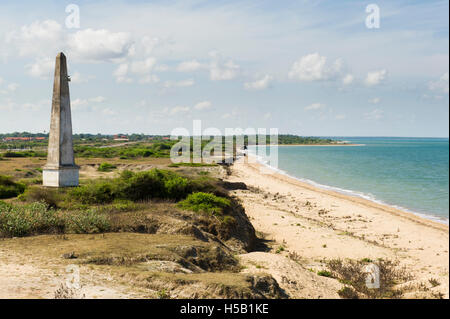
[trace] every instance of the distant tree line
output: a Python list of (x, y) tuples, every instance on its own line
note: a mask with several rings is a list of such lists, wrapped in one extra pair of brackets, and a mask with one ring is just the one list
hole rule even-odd
[[(74, 134), (73, 137), (75, 145), (80, 145), (88, 143), (94, 146), (108, 145), (110, 143), (114, 143), (114, 138), (118, 136), (124, 137), (131, 142), (149, 142), (153, 143), (168, 142), (169, 135), (122, 134), (120, 133), (115, 135), (97, 134), (88, 134), (82, 133), (80, 134)], [(0, 149), (32, 149), (38, 147), (45, 147), (48, 142), (48, 134), (43, 133), (13, 132), (15, 133), (0, 134)], [(329, 138), (313, 137), (309, 137), (287, 134), (282, 134), (277, 136), (277, 144), (284, 145), (293, 145), (297, 144), (302, 145), (332, 144), (338, 141)], [(3, 141), (7, 137), (45, 137), (47, 140), (39, 141), (32, 140), (30, 141)], [(248, 136), (244, 136), (244, 141), (245, 145), (249, 145), (255, 144), (256, 140), (252, 138), (249, 140)], [(266, 139), (266, 144), (274, 143), (275, 139), (267, 134)], [(203, 146), (210, 141), (209, 137), (203, 137), (202, 146)], [(225, 137), (222, 136), (222, 141), (225, 141)], [(232, 139), (236, 140), (236, 136)]]

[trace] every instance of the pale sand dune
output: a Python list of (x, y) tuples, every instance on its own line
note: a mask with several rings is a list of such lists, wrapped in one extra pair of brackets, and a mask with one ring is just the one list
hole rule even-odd
[[(23, 255), (10, 252), (5, 253), (0, 250), (0, 299), (50, 299), (55, 298), (55, 292), (60, 286), (66, 282), (68, 276), (65, 272), (65, 267), (60, 265), (52, 265), (50, 261), (35, 260), (29, 256), (25, 264)], [(72, 298), (101, 299), (145, 298), (147, 296), (130, 291), (130, 287), (115, 283), (103, 273), (94, 272), (83, 265), (80, 271), (83, 275), (82, 295), (76, 295)]]
[[(323, 259), (342, 258), (358, 259), (365, 258), (377, 259), (381, 257), (397, 260), (411, 272), (415, 279), (415, 283), (423, 282), (431, 289), (426, 292), (422, 291), (409, 294), (405, 297), (432, 297), (431, 293), (442, 292), (448, 299), (449, 273), (449, 226), (418, 217), (412, 214), (366, 200), (320, 189), (278, 173), (262, 174), (260, 164), (246, 164), (241, 158), (233, 167), (229, 180), (245, 182), (251, 189), (247, 191), (235, 191), (236, 195), (241, 198), (247, 213), (256, 230), (266, 234), (266, 238), (275, 240), (280, 245), (284, 242), (288, 250), (297, 252), (311, 267), (316, 268), (324, 266), (318, 262)], [(441, 285), (432, 288), (428, 280), (432, 278), (437, 279)]]

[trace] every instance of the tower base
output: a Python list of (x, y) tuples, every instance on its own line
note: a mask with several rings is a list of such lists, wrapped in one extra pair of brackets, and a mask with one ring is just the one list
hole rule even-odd
[(75, 187), (79, 185), (79, 166), (67, 166), (69, 167), (49, 168), (43, 168), (43, 186), (50, 187)]

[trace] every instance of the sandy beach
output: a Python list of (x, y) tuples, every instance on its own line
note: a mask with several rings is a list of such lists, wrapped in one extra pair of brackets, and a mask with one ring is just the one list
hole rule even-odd
[[(323, 268), (323, 261), (337, 258), (357, 260), (368, 258), (375, 260), (381, 258), (400, 262), (398, 267), (404, 267), (413, 279), (405, 284), (415, 287), (403, 296), (409, 298), (434, 298), (441, 297), (448, 298), (449, 274), (449, 229), (447, 225), (422, 218), (413, 214), (367, 200), (317, 188), (311, 185), (278, 173), (264, 174), (267, 169), (258, 163), (247, 163), (241, 158), (232, 166), (232, 174), (228, 177), (229, 181), (246, 183), (249, 189), (234, 191), (235, 195), (239, 197), (256, 230), (266, 238), (286, 247), (286, 251), (300, 256), (304, 269), (317, 270)], [(279, 282), (287, 281), (277, 272), (277, 267), (283, 267), (278, 260), (280, 256), (269, 253), (255, 253), (242, 256), (244, 260), (266, 262), (266, 271), (272, 271)], [(320, 297), (331, 298), (335, 297), (332, 293), (338, 284), (330, 281), (328, 287)], [(439, 285), (430, 285), (430, 281), (437, 281)], [(283, 289), (296, 290), (282, 284)], [(305, 290), (297, 295), (305, 298)]]

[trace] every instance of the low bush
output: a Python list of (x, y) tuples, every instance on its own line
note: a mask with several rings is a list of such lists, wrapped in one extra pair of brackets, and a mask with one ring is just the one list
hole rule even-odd
[(48, 154), (44, 152), (30, 151), (19, 151), (15, 152), (11, 151), (8, 151), (3, 154), (3, 157), (8, 158), (15, 158), (34, 157), (46, 157), (47, 155)]
[(67, 232), (76, 233), (97, 233), (106, 232), (111, 229), (109, 216), (95, 209), (80, 211), (75, 211), (65, 212), (49, 208), (46, 203), (39, 202), (23, 205), (14, 205), (5, 203), (0, 201), (0, 237), (20, 237), (38, 234), (59, 234)]
[(332, 277), (332, 276), (331, 272), (330, 272), (326, 270), (321, 270), (316, 273), (320, 276), (327, 277)]
[(186, 197), (190, 191), (190, 185), (188, 180), (187, 179), (180, 176), (171, 176), (170, 178), (166, 179), (164, 184), (165, 190), (167, 197), (173, 199), (178, 200)]
[(102, 162), (98, 168), (98, 171), (103, 172), (110, 172), (118, 167), (114, 165), (106, 162), (103, 163)]
[(344, 287), (338, 291), (338, 294), (341, 298), (346, 299), (359, 299), (359, 297), (357, 293), (353, 288), (345, 286), (346, 287)]
[(62, 200), (62, 194), (60, 194), (58, 189), (51, 188), (47, 188), (37, 186), (29, 187), (19, 198), (29, 202), (44, 202), (48, 206), (52, 208), (57, 208)]
[(66, 222), (69, 232), (81, 234), (101, 233), (109, 231), (111, 228), (110, 222), (108, 217), (106, 214), (100, 213), (94, 209), (89, 209), (91, 210), (83, 211), (71, 212), (66, 215)]
[(113, 185), (110, 181), (104, 180), (100, 180), (98, 181), (92, 181), (82, 186), (74, 188), (70, 191), (69, 195), (77, 201), (83, 204), (96, 204), (109, 203), (114, 200), (114, 196)]
[(160, 198), (164, 197), (164, 177), (162, 171), (155, 169), (145, 172), (133, 173), (125, 179), (120, 179), (114, 181), (118, 188), (117, 194), (118, 198), (128, 199), (133, 201), (146, 200), (153, 198)]
[(23, 184), (14, 182), (10, 177), (0, 175), (0, 199), (4, 199), (16, 197), (23, 193), (27, 187)]
[(49, 209), (45, 203), (34, 203), (27, 205), (10, 205), (0, 202), (0, 234), (3, 237), (14, 237), (25, 236), (37, 233), (60, 233), (64, 232), (65, 224), (64, 220), (58, 212), (53, 209)]
[(223, 198), (217, 196), (209, 193), (198, 192), (196, 193), (190, 194), (187, 198), (179, 203), (179, 207), (197, 212), (202, 212), (210, 214), (210, 215), (219, 216), (223, 215), (224, 209), (229, 208), (231, 204), (230, 200)]
[(380, 288), (367, 288), (366, 281), (368, 274), (366, 267), (369, 263), (362, 260), (357, 261), (353, 260), (347, 260), (335, 259), (328, 261), (328, 266), (332, 277), (336, 278), (346, 285), (350, 286), (354, 291), (361, 294), (367, 298), (400, 298), (404, 292), (401, 288), (396, 288), (397, 285), (412, 279), (412, 276), (403, 268), (398, 268), (398, 263), (390, 260), (379, 259), (373, 263), (379, 268), (379, 280)]
[(101, 148), (93, 146), (83, 145), (77, 145), (74, 147), (74, 151), (77, 157), (98, 158), (113, 158), (118, 157), (122, 159), (144, 158), (151, 157), (170, 157), (170, 152), (171, 146), (177, 142), (175, 141), (168, 142), (164, 142), (156, 143), (150, 145), (138, 144), (128, 145), (120, 147), (105, 147)]
[(95, 204), (110, 203), (116, 200), (121, 200), (142, 201), (157, 198), (179, 200), (186, 197), (191, 191), (191, 186), (189, 180), (173, 172), (156, 169), (149, 170), (151, 171), (134, 173), (130, 171), (125, 171), (117, 178), (92, 181), (82, 186), (75, 188), (70, 192), (70, 196), (83, 204)]

